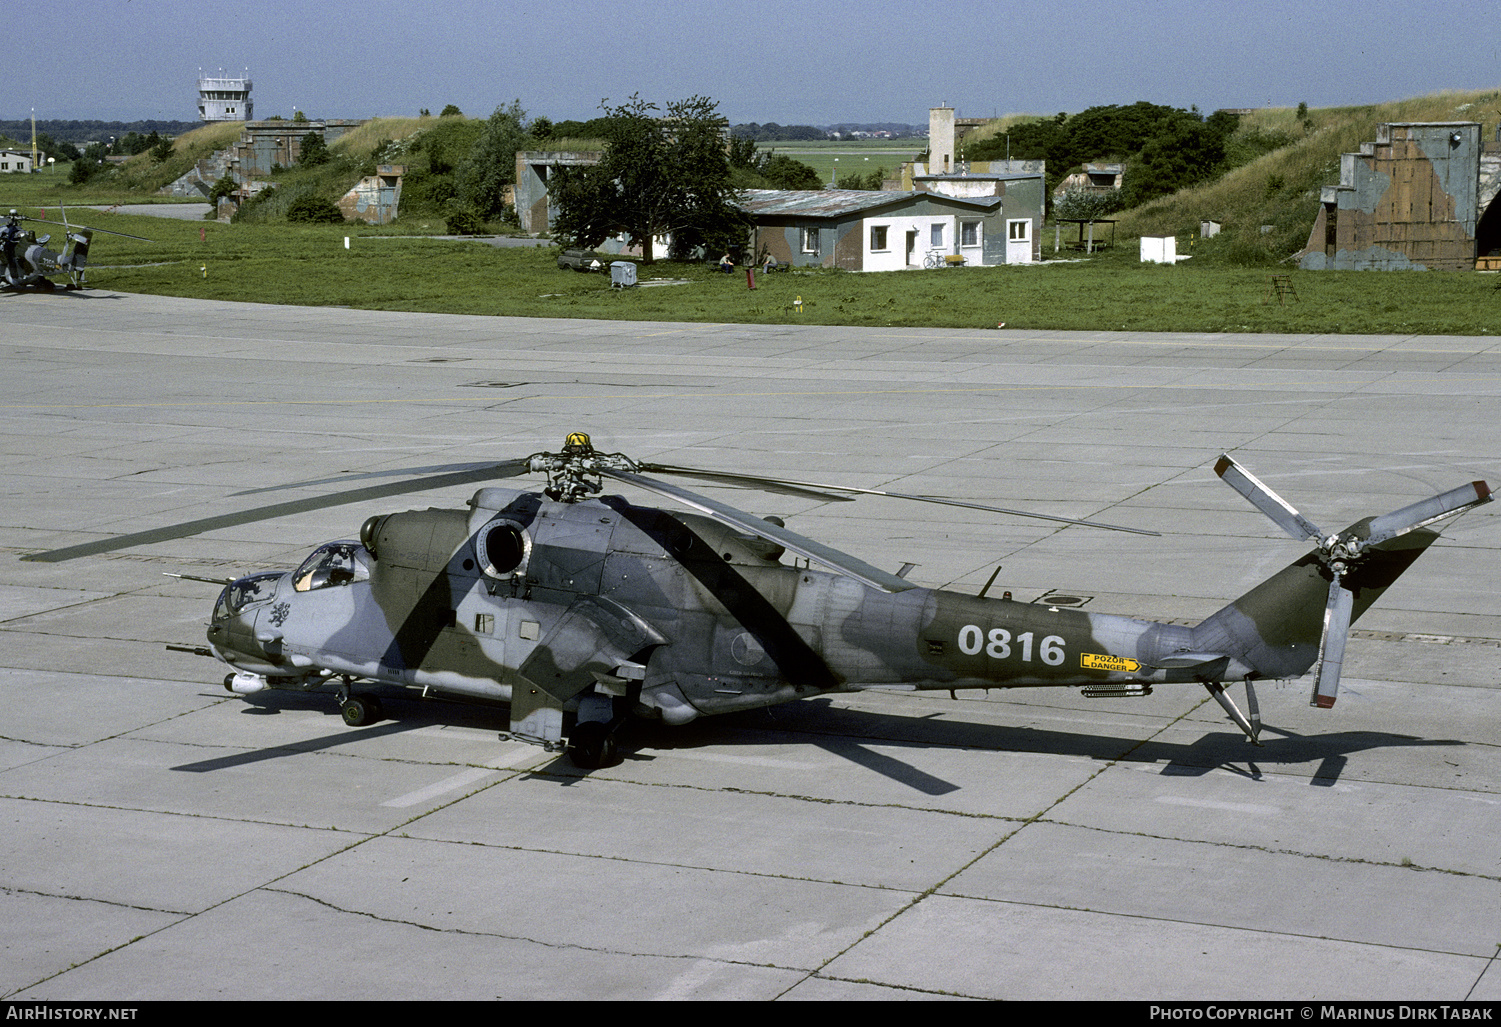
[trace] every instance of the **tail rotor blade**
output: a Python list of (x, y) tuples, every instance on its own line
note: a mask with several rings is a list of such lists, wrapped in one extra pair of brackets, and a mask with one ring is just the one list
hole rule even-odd
[(1226, 454), (1222, 454), (1214, 467), (1217, 475), (1276, 523), (1289, 535), (1297, 540), (1318, 542), (1324, 536), (1320, 528), (1305, 518), (1294, 508), (1243, 467)]
[(1344, 587), (1340, 575), (1336, 573), (1330, 587), (1324, 620), (1324, 627), (1314, 685), (1314, 691), (1309, 704), (1321, 708), (1331, 708), (1336, 700), (1340, 675), (1353, 607), (1353, 593)]
[(1492, 497), (1490, 488), (1485, 481), (1476, 481), (1373, 519), (1369, 526), (1370, 535), (1364, 542), (1364, 546), (1372, 546), (1432, 522), (1490, 501)]

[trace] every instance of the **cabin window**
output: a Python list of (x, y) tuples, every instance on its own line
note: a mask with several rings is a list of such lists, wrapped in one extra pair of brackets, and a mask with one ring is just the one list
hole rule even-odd
[(348, 584), (369, 579), (368, 554), (360, 543), (348, 539), (325, 544), (314, 551), (303, 563), (293, 575), (294, 589), (300, 592)]

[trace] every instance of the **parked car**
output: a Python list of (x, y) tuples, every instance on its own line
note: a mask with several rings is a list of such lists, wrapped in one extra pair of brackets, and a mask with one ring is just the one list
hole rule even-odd
[(564, 249), (557, 259), (559, 269), (571, 269), (583, 272), (602, 271), (606, 265), (597, 252), (592, 250), (572, 249)]

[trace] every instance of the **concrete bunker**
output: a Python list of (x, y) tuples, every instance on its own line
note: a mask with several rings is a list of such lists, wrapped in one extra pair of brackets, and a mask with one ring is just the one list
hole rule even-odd
[(1501, 142), (1482, 143), (1479, 124), (1474, 122), (1381, 123), (1375, 142), (1363, 143), (1359, 152), (1342, 154), (1339, 184), (1322, 189), (1320, 209), (1305, 247), (1298, 255), (1302, 269), (1405, 269), (1468, 270), (1493, 264), (1501, 269), (1501, 213), (1494, 201), (1501, 188)]

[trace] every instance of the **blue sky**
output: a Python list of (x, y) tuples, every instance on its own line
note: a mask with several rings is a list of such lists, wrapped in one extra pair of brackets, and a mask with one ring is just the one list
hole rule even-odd
[(655, 0), (444, 0), (437, 2), (307, 0), (89, 0), (14, 23), (13, 49), (43, 55), (34, 71), (14, 57), (0, 101), (0, 118), (125, 119), (195, 120), (197, 74), (250, 70), (256, 116), (364, 117), (437, 112), (449, 102), (476, 117), (518, 97), (528, 113), (558, 119), (595, 117), (602, 97), (619, 102), (634, 93), (658, 103), (698, 94), (713, 97), (731, 122), (829, 123), (888, 121), (926, 123), (927, 108), (946, 102), (963, 117), (1068, 111), (1140, 100), (1187, 108), (1362, 104), (1455, 89), (1501, 88), (1501, 34), (1490, 2), (1364, 0), (1203, 2), (1116, 0), (949, 0), (939, 3), (833, 0)]

